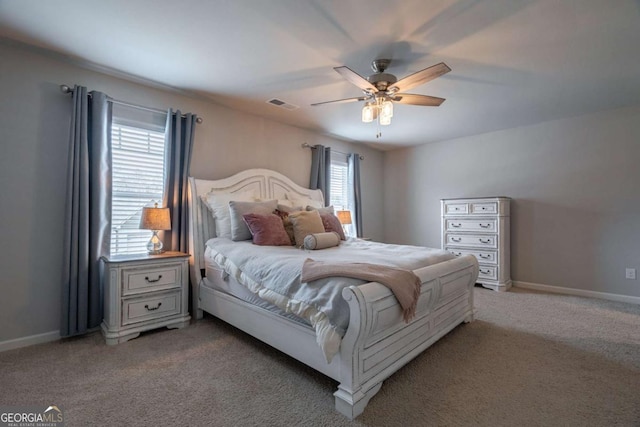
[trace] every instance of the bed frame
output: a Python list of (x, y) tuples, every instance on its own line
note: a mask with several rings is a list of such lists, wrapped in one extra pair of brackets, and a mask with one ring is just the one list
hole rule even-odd
[(342, 295), (350, 308), (350, 321), (338, 353), (328, 364), (317, 342), (312, 328), (203, 285), (205, 271), (204, 256), (205, 242), (215, 235), (215, 225), (211, 215), (199, 196), (214, 190), (229, 192), (255, 190), (264, 199), (285, 199), (285, 193), (296, 193), (323, 202), (321, 191), (303, 188), (279, 173), (264, 169), (250, 169), (225, 179), (211, 181), (189, 178), (190, 234), (190, 270), (194, 317), (200, 320), (204, 310), (339, 382), (338, 390), (334, 393), (336, 410), (352, 419), (361, 414), (369, 401), (379, 390), (384, 380), (462, 322), (473, 321), (473, 289), (478, 273), (478, 265), (474, 256), (465, 256), (416, 270), (415, 274), (422, 280), (422, 286), (415, 317), (408, 325), (403, 320), (399, 303), (388, 288), (375, 282), (344, 288)]

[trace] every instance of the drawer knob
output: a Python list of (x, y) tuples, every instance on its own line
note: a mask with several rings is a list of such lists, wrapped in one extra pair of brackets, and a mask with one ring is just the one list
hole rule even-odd
[(461, 224), (451, 224), (451, 226), (456, 228), (461, 227)]
[(489, 274), (490, 272), (490, 270), (484, 270), (480, 269), (480, 272), (483, 274)]
[(154, 283), (160, 281), (160, 280), (162, 277), (162, 275), (158, 275), (158, 278), (156, 279), (149, 279), (149, 277), (145, 277), (145, 280), (149, 283)]
[(452, 238), (450, 239), (454, 242), (460, 242), (461, 240), (461, 238)]
[(491, 255), (485, 254), (479, 254), (479, 257), (485, 259), (490, 259), (491, 257)]
[(489, 239), (484, 239), (480, 238), (479, 241), (482, 243), (486, 244), (491, 243), (491, 240)]
[(157, 303), (159, 304), (155, 307), (151, 307), (151, 308), (147, 305), (143, 306), (149, 311), (153, 311), (156, 310), (160, 307), (162, 303), (160, 302)]
[(479, 226), (482, 228), (490, 228), (490, 224), (484, 224), (480, 223)]

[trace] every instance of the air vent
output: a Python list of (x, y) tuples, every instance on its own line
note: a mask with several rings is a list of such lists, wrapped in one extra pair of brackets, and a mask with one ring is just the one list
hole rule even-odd
[(298, 106), (291, 104), (285, 102), (279, 99), (274, 98), (267, 101), (267, 103), (289, 110), (294, 110), (299, 108)]

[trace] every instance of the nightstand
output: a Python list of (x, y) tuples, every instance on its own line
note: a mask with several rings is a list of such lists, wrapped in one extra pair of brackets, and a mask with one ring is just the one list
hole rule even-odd
[(102, 273), (104, 292), (104, 319), (101, 325), (102, 332), (108, 345), (114, 345), (137, 337), (141, 332), (160, 327), (181, 328), (189, 324), (190, 317), (188, 311), (188, 266), (189, 254), (178, 252), (166, 252), (159, 255), (135, 255), (102, 257), (103, 269)]

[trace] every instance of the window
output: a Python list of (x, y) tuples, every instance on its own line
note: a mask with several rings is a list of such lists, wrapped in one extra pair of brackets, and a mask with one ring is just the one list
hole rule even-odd
[(156, 201), (161, 207), (164, 188), (164, 167), (165, 145), (164, 123), (161, 127), (149, 120), (145, 122), (135, 121), (122, 117), (116, 117), (116, 109), (114, 105), (114, 116), (111, 130), (112, 142), (112, 217), (110, 254), (115, 255), (141, 253), (147, 252), (146, 245), (151, 236), (151, 231), (138, 229), (142, 208), (155, 206)]
[[(350, 210), (352, 206), (351, 199), (350, 201), (351, 193), (349, 190), (348, 167), (346, 156), (332, 153), (332, 157), (335, 156), (338, 158), (331, 160), (330, 198), (330, 205), (332, 205), (336, 211), (341, 210)], [(347, 235), (352, 236), (356, 236), (354, 224), (349, 225), (345, 225), (344, 228)], [(352, 219), (354, 218), (354, 214), (352, 210)]]
[(332, 160), (331, 163), (330, 199), (330, 205), (333, 205), (336, 210), (345, 210), (349, 208), (348, 197), (348, 166), (346, 162), (342, 161)]

